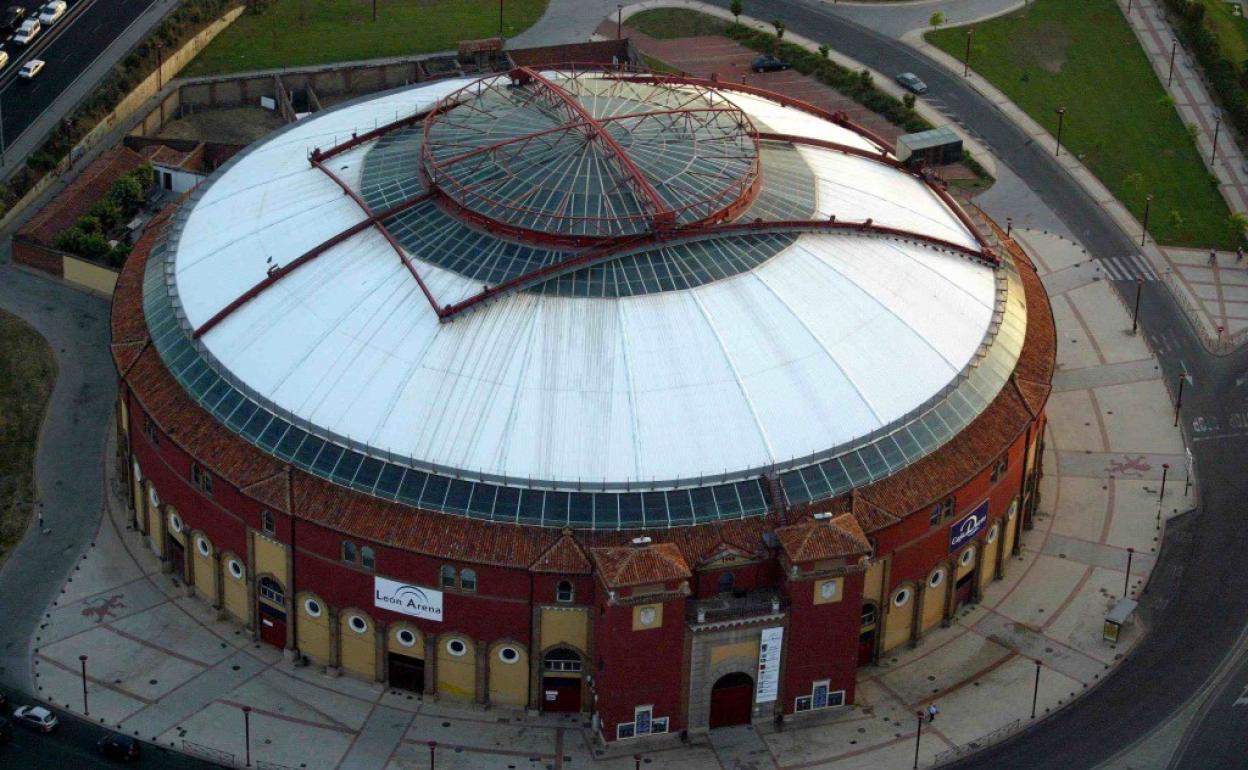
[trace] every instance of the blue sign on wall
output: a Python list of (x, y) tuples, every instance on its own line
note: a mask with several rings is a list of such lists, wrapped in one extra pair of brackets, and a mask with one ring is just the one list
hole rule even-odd
[(952, 525), (950, 531), (950, 553), (955, 552), (982, 531), (988, 522), (988, 501), (984, 500), (972, 511)]

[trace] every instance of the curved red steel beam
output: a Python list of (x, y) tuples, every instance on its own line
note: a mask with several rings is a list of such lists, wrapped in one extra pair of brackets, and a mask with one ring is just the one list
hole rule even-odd
[(903, 229), (874, 224), (871, 220), (859, 222), (839, 220), (788, 220), (722, 224), (684, 228), (666, 236), (651, 233), (618, 240), (594, 249), (587, 250), (572, 258), (537, 269), (511, 279), (443, 308), (438, 314), (441, 321), (448, 321), (477, 306), (545, 282), (569, 272), (618, 257), (622, 253), (642, 246), (675, 244), (684, 241), (732, 234), (766, 232), (840, 231), (861, 232), (924, 243), (939, 249), (953, 251), (995, 267), (999, 262), (997, 256), (988, 251), (980, 251), (940, 238)]
[(192, 338), (198, 339), (248, 302), (257, 297), (265, 290), (300, 267), (337, 245), (373, 226), (377, 226), (383, 220), (403, 212), (431, 198), (431, 193), (425, 193), (402, 202), (379, 213), (372, 214), (367, 218), (340, 232), (309, 250), (291, 262), (270, 271), (262, 280), (224, 307), (193, 331)]

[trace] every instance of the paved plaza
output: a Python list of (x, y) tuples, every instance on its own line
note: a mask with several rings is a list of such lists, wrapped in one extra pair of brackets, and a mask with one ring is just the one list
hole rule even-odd
[[(922, 733), (921, 760), (927, 766), (988, 734), (1029, 723), (1036, 659), (1042, 663), (1037, 708), (1041, 717), (1097, 683), (1141, 636), (1138, 622), (1127, 626), (1117, 646), (1101, 641), (1102, 616), (1123, 594), (1128, 547), (1134, 548), (1130, 589), (1137, 592), (1153, 565), (1162, 462), (1172, 466), (1162, 516), (1186, 509), (1184, 451), (1167, 393), (1145, 342), (1129, 333), (1130, 317), (1095, 264), (1071, 241), (1033, 231), (1015, 231), (1036, 258), (1052, 299), (1060, 343), (1047, 440), (1041, 510), (1005, 580), (990, 584), (983, 602), (961, 611), (955, 624), (928, 633), (917, 648), (895, 650), (878, 667), (861, 669), (856, 706), (776, 733), (772, 726), (719, 729), (703, 740), (644, 751), (650, 768), (892, 767), (910, 759), (914, 751), (915, 711), (935, 700), (942, 715)], [(623, 742), (600, 755), (581, 721), (496, 708), (484, 710), (343, 677), (329, 677), (316, 667), (299, 668), (200, 601), (168, 573), (129, 525), (122, 484), (113, 474), (99, 533), (48, 613), (32, 651), (38, 694), (61, 708), (83, 712), (80, 655), (86, 654), (89, 718), (166, 745), (242, 766), (245, 756), (242, 705), (251, 706), (251, 758), (275, 768), (406, 768), (427, 766), (430, 740), (436, 740), (439, 768), (629, 768), (636, 747)]]

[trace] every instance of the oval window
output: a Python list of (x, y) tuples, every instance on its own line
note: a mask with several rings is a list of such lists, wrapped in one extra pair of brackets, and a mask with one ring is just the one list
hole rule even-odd
[(987, 542), (991, 543), (995, 542), (997, 538), (999, 533), (999, 529), (998, 525), (994, 524), (989, 530), (986, 537)]
[(945, 576), (945, 573), (943, 569), (938, 569), (929, 576), (928, 584), (932, 588), (937, 588), (942, 584)]
[(969, 547), (959, 556), (959, 564), (965, 568), (973, 563), (975, 556), (975, 547)]
[(207, 540), (201, 536), (196, 539), (196, 547), (198, 551), (202, 556), (207, 557), (211, 555), (211, 548)]
[(353, 615), (349, 618), (348, 623), (349, 627), (355, 632), (359, 634), (365, 634), (368, 630), (368, 625), (364, 618), (358, 615)]
[(236, 579), (242, 579), (244, 575), (244, 571), (240, 562), (234, 559), (230, 559), (228, 563), (228, 569), (231, 575)]
[(410, 629), (401, 629), (396, 632), (396, 639), (401, 646), (412, 648), (416, 642), (416, 636)]
[(901, 607), (906, 605), (910, 597), (910, 593), (908, 589), (903, 588), (894, 593), (893, 600), (894, 606)]
[(466, 654), (467, 650), (467, 646), (462, 640), (456, 639), (452, 639), (447, 642), (446, 649), (450, 654), (458, 657)]
[(154, 486), (149, 486), (149, 499), (150, 505), (154, 508), (160, 508), (160, 499)]
[(515, 648), (510, 646), (505, 646), (500, 648), (498, 654), (499, 658), (503, 663), (512, 664), (516, 663), (520, 657), (519, 651)]
[(1011, 504), (1007, 512), (1006, 518), (1011, 521), (1014, 519), (1018, 508), (1018, 503), (1015, 499)]
[(307, 598), (304, 603), (304, 607), (307, 614), (311, 617), (319, 617), (322, 615), (323, 609), (319, 602), (311, 598)]
[(177, 513), (171, 513), (168, 520), (171, 528), (176, 533), (181, 533), (183, 530), (183, 522)]

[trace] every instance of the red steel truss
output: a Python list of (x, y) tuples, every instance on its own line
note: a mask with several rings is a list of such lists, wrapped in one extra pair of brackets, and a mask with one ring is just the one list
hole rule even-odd
[[(401, 260), (442, 322), (510, 294), (530, 288), (570, 272), (603, 262), (642, 248), (737, 234), (777, 232), (857, 232), (924, 244), (996, 266), (1000, 261), (989, 242), (943, 186), (924, 173), (910, 170), (890, 155), (886, 141), (851, 122), (843, 113), (830, 113), (813, 105), (751, 86), (660, 74), (623, 67), (567, 67), (569, 78), (592, 75), (626, 84), (664, 85), (692, 89), (687, 101), (674, 107), (595, 120), (565, 91), (532, 69), (519, 68), (511, 73), (538, 87), (552, 109), (566, 110), (570, 121), (555, 127), (514, 137), (487, 146), (476, 147), (426, 168), (430, 189), (380, 212), (374, 212), (357, 192), (325, 166), (324, 161), (349, 150), (424, 120), (427, 140), (431, 117), (443, 116), (453, 110), (478, 111), (469, 98), (498, 87), (493, 77), (477, 81), (443, 99), (431, 110), (403, 117), (322, 151), (316, 148), (308, 160), (337, 184), (365, 214), (364, 219), (305, 252), (290, 263), (270, 270), (266, 276), (192, 332), (197, 339), (272, 285), (330, 249), (375, 226)], [(440, 173), (455, 164), (489, 158), (505, 147), (524, 148), (528, 143), (554, 137), (556, 143), (574, 132), (609, 149), (602, 157), (613, 160), (628, 174), (622, 181), (639, 189), (650, 206), (650, 231), (633, 235), (589, 239), (592, 245), (564, 261), (539, 268), (483, 290), (456, 303), (440, 306), (412, 261), (383, 222), (430, 199), (491, 231), (535, 233), (475, 214), (438, 186)], [(865, 221), (821, 220), (726, 222), (744, 211), (753, 200), (761, 183), (757, 147), (759, 140), (808, 145), (864, 158), (913, 174), (933, 191), (976, 239), (981, 249), (973, 249), (933, 236)], [(752, 171), (733, 188), (732, 203), (691, 224), (674, 227), (675, 214), (604, 126), (620, 120), (696, 120), (699, 113), (740, 112), (755, 148)], [(742, 112), (714, 92), (726, 90), (756, 95), (808, 113), (858, 133), (877, 147), (876, 151), (809, 137), (755, 131)], [(549, 233), (537, 233), (545, 242), (586, 244), (586, 240), (562, 239)], [(721, 102), (725, 107), (689, 107), (698, 102)], [(428, 142), (422, 148), (422, 160), (428, 160)], [(718, 201), (707, 201), (708, 209)]]

